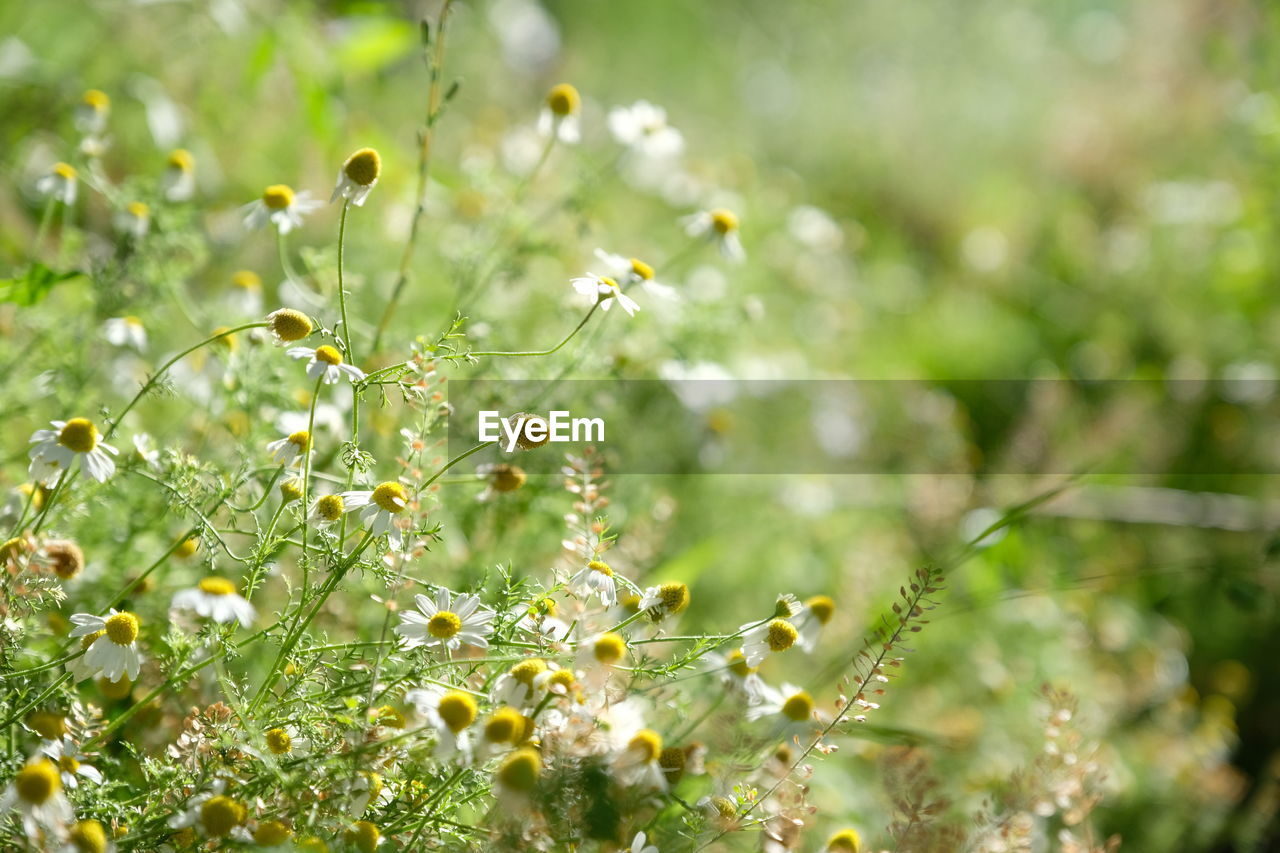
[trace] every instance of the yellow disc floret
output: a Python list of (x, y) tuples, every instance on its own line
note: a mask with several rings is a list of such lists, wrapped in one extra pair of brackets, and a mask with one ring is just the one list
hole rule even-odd
[(262, 201), (266, 207), (272, 210), (283, 210), (291, 206), (294, 201), (294, 192), (288, 185), (269, 185), (262, 194)]
[(301, 481), (294, 479), (289, 479), (282, 482), (279, 487), (281, 495), (285, 502), (292, 502), (300, 499), (303, 493)]
[(441, 696), (437, 709), (440, 717), (450, 730), (456, 734), (466, 729), (474, 723), (478, 712), (476, 701), (468, 694), (458, 691), (451, 691)]
[(587, 568), (606, 577), (613, 577), (613, 571), (609, 565), (601, 561), (592, 560), (588, 563)]
[(97, 112), (106, 112), (110, 107), (110, 98), (105, 92), (95, 89), (89, 89), (82, 95), (82, 103)]
[(573, 687), (576, 682), (576, 678), (572, 670), (563, 668), (553, 671), (548, 677), (546, 682), (547, 689), (555, 691), (556, 687), (561, 690), (557, 691), (566, 693)]
[(516, 681), (531, 688), (536, 677), (548, 669), (546, 662), (540, 658), (528, 658), (519, 662), (512, 667), (509, 674)]
[(678, 783), (683, 776), (688, 760), (688, 754), (684, 748), (676, 746), (670, 746), (662, 749), (658, 757), (658, 762), (668, 783), (674, 785)]
[(292, 835), (292, 831), (282, 822), (273, 820), (260, 823), (253, 834), (254, 841), (261, 846), (276, 846), (284, 844)]
[(311, 437), (307, 430), (299, 430), (290, 434), (287, 439), (287, 442), (298, 447), (300, 452), (305, 452), (310, 449)]
[(269, 730), (263, 735), (269, 750), (276, 755), (283, 755), (292, 751), (292, 738), (285, 729), (277, 727)]
[(378, 485), (373, 491), (370, 500), (382, 509), (390, 513), (398, 513), (404, 510), (408, 502), (408, 494), (403, 485), (394, 481), (388, 481)]
[(859, 835), (855, 829), (848, 828), (834, 834), (827, 843), (826, 850), (830, 853), (859, 853), (861, 848)]
[(362, 186), (369, 186), (375, 183), (379, 178), (381, 169), (381, 161), (380, 156), (374, 148), (362, 148), (353, 153), (344, 163), (343, 172), (351, 181)]
[(58, 764), (59, 768), (62, 772), (74, 774), (80, 767), (80, 763), (75, 757), (68, 755), (63, 755), (58, 760)]
[(555, 85), (549, 92), (546, 99), (548, 107), (554, 115), (562, 117), (577, 113), (580, 109), (581, 99), (579, 92), (574, 86), (566, 83)]
[(626, 652), (626, 642), (622, 636), (613, 632), (609, 632), (600, 636), (594, 643), (593, 654), (596, 660), (607, 665), (615, 664), (623, 658)]
[(514, 752), (503, 761), (496, 773), (496, 778), (499, 783), (510, 790), (521, 792), (529, 792), (535, 788), (541, 774), (542, 764), (539, 753), (531, 748), (522, 748)]
[(686, 609), (690, 601), (690, 593), (687, 585), (681, 582), (664, 583), (658, 588), (659, 608), (666, 614), (674, 615)]
[(459, 616), (453, 612), (440, 610), (428, 620), (427, 629), (430, 634), (438, 639), (450, 639), (460, 632), (462, 623)]
[(133, 201), (126, 205), (126, 212), (137, 219), (147, 219), (150, 215), (150, 207), (146, 203), (139, 201)]
[(358, 821), (345, 834), (346, 842), (363, 853), (374, 853), (381, 839), (381, 833), (378, 827), (370, 821)]
[(71, 827), (68, 837), (72, 844), (79, 853), (104, 853), (108, 849), (106, 832), (103, 826), (98, 820), (81, 820)]
[(739, 218), (732, 212), (726, 209), (715, 209), (710, 212), (711, 225), (716, 232), (721, 235), (725, 235), (739, 228)]
[(508, 706), (501, 708), (493, 713), (484, 724), (484, 738), (491, 743), (510, 743), (515, 741), (518, 735), (522, 733), (524, 728), (524, 717), (519, 711)]
[(744, 678), (756, 672), (759, 667), (752, 667), (747, 664), (745, 655), (740, 648), (730, 653), (727, 657), (727, 667), (729, 671), (738, 676)]
[(781, 711), (784, 716), (796, 722), (804, 722), (810, 719), (814, 710), (814, 702), (811, 696), (804, 690), (788, 697), (783, 704)]
[(640, 729), (630, 740), (627, 745), (627, 750), (635, 755), (642, 761), (646, 763), (658, 759), (663, 749), (662, 738), (658, 733), (650, 729)]
[(36, 711), (27, 718), (26, 724), (43, 738), (50, 740), (59, 740), (67, 731), (65, 716), (51, 711)]
[(655, 272), (652, 266), (636, 258), (630, 259), (632, 271), (639, 279), (646, 281), (652, 280), (655, 276)]
[(226, 836), (246, 820), (247, 810), (243, 804), (225, 795), (219, 795), (206, 800), (200, 807), (200, 822), (210, 836), (219, 837)]
[(222, 596), (234, 594), (236, 590), (235, 584), (225, 578), (217, 577), (209, 577), (201, 580), (198, 585), (199, 589), (208, 594), (218, 596)]
[(188, 558), (192, 556), (197, 552), (199, 545), (199, 538), (192, 537), (185, 540), (177, 546), (174, 552), (177, 557), (184, 558)]
[(52, 169), (52, 173), (66, 181), (72, 181), (76, 180), (78, 174), (76, 169), (72, 166), (64, 162), (57, 162)]
[(42, 805), (61, 790), (60, 774), (57, 766), (47, 759), (43, 758), (28, 764), (19, 771), (14, 781), (14, 788), (21, 799), (32, 805)]
[(232, 285), (246, 291), (256, 291), (261, 290), (262, 284), (262, 279), (258, 274), (250, 270), (239, 270), (232, 275), (231, 279)]
[(767, 626), (766, 641), (771, 651), (776, 652), (784, 651), (792, 647), (798, 638), (798, 630), (787, 620), (775, 618), (769, 622)]
[(323, 520), (332, 522), (340, 518), (343, 514), (345, 510), (345, 504), (344, 499), (339, 495), (335, 494), (332, 494), (321, 497), (317, 503), (316, 512)]
[(315, 348), (315, 359), (320, 362), (335, 366), (343, 364), (344, 359), (341, 353), (334, 347), (330, 345), (323, 345)]
[(494, 490), (505, 493), (517, 490), (523, 486), (527, 478), (524, 470), (516, 466), (504, 464), (498, 464), (493, 467), (489, 474), (490, 482)]
[(311, 334), (313, 326), (309, 318), (301, 312), (291, 309), (280, 309), (271, 313), (267, 318), (273, 333), (280, 340), (286, 342), (292, 342), (300, 340)]
[(194, 159), (191, 153), (185, 149), (179, 148), (170, 152), (167, 158), (167, 166), (188, 174), (194, 171)]
[(98, 430), (92, 422), (84, 418), (72, 418), (66, 422), (59, 432), (58, 443), (76, 453), (88, 453), (97, 447), (99, 440)]
[(126, 611), (114, 614), (105, 620), (105, 629), (108, 639), (117, 645), (126, 646), (131, 644), (136, 640), (139, 630), (139, 618), (134, 614)]
[(827, 624), (834, 614), (835, 608), (835, 602), (831, 597), (824, 595), (817, 595), (807, 600), (806, 604), (816, 619), (822, 624)]

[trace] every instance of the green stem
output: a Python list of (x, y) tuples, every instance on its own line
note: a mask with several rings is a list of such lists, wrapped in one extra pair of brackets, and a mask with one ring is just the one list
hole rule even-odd
[(36, 235), (32, 246), (31, 253), (33, 258), (37, 256), (47, 234), (48, 229), (52, 222), (53, 214), (56, 204), (56, 198), (51, 194), (46, 201)]
[(473, 356), (479, 357), (486, 356), (542, 356), (554, 354), (566, 345), (584, 327), (601, 303), (597, 301), (575, 328), (558, 344), (550, 349), (541, 351), (497, 351), (475, 352), (469, 353)]
[(342, 327), (342, 338), (345, 350), (345, 357), (348, 362), (353, 362), (350, 334), (346, 305), (346, 294), (344, 284), (344, 250), (346, 222), (350, 204), (349, 199), (344, 197), (340, 215), (337, 254), (338, 295)]

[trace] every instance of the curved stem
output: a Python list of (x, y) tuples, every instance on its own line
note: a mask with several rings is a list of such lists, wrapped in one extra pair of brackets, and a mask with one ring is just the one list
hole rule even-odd
[(575, 328), (557, 345), (547, 350), (539, 351), (496, 351), (474, 352), (469, 354), (477, 357), (488, 356), (521, 356), (525, 357), (551, 355), (563, 348), (583, 328), (602, 303), (598, 301), (591, 308)]
[(340, 215), (337, 254), (338, 295), (342, 328), (342, 338), (345, 350), (345, 356), (348, 362), (353, 361), (348, 320), (346, 306), (346, 296), (344, 284), (344, 250), (346, 222), (350, 204), (349, 199), (344, 197)]

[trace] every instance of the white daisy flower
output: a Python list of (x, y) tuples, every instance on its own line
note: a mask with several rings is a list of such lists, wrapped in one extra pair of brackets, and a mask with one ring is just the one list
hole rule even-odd
[(84, 93), (74, 112), (74, 120), (77, 130), (89, 136), (98, 136), (105, 130), (110, 111), (110, 97), (105, 93), (96, 89), (90, 89)]
[(17, 774), (0, 798), (0, 814), (16, 810), (21, 816), (23, 827), (30, 843), (37, 849), (43, 845), (46, 836), (61, 837), (66, 833), (66, 825), (73, 817), (72, 809), (63, 793), (59, 768), (45, 756), (32, 757)]
[(89, 476), (98, 482), (105, 482), (115, 472), (115, 465), (109, 455), (118, 455), (116, 448), (103, 442), (95, 425), (86, 418), (73, 418), (67, 421), (52, 421), (53, 430), (37, 430), (30, 439), (33, 445), (29, 451), (30, 462), (29, 471), (31, 477), (47, 486), (52, 486), (65, 471), (69, 470), (77, 457), (83, 457), (85, 469)]
[(463, 644), (480, 648), (488, 648), (487, 636), (493, 632), (494, 611), (480, 604), (480, 598), (473, 594), (462, 594), (455, 596), (442, 587), (436, 590), (434, 601), (423, 594), (414, 595), (417, 611), (409, 610), (401, 613), (402, 623), (395, 628), (396, 633), (405, 638), (405, 648), (437, 644), (442, 648), (451, 651), (458, 649)]
[(160, 459), (160, 451), (151, 446), (151, 437), (146, 433), (136, 433), (132, 440), (137, 455), (145, 464), (153, 470), (159, 470), (161, 466)]
[(490, 694), (490, 701), (496, 705), (506, 705), (522, 708), (533, 703), (535, 697), (538, 678), (548, 672), (548, 664), (543, 658), (529, 657), (514, 664), (511, 668), (496, 679)]
[(109, 343), (116, 346), (130, 346), (141, 352), (147, 348), (147, 333), (141, 320), (135, 316), (125, 316), (106, 320), (104, 324), (104, 335)]
[(185, 149), (175, 149), (169, 153), (166, 162), (166, 168), (161, 179), (161, 188), (167, 200), (177, 202), (189, 200), (195, 193), (195, 164), (191, 153)]
[(126, 675), (132, 682), (137, 680), (142, 658), (136, 644), (139, 628), (139, 620), (135, 614), (112, 609), (106, 618), (86, 613), (73, 614), (70, 618), (75, 627), (69, 637), (76, 638), (102, 632), (85, 651), (83, 658), (86, 669), (110, 682), (116, 682)]
[(799, 631), (789, 620), (781, 618), (774, 618), (760, 623), (748, 623), (741, 626), (743, 644), (742, 649), (748, 667), (758, 667), (769, 654), (783, 652), (794, 646), (799, 638)]
[(666, 110), (645, 100), (639, 100), (629, 107), (618, 106), (611, 110), (608, 116), (608, 126), (615, 139), (643, 156), (658, 159), (673, 157), (681, 153), (684, 143), (682, 134), (668, 124)]
[(395, 797), (393, 792), (385, 784), (380, 774), (370, 771), (359, 771), (355, 779), (351, 782), (348, 792), (351, 797), (348, 813), (352, 818), (357, 818), (364, 814), (370, 805), (381, 806), (389, 804)]
[(617, 301), (629, 316), (634, 316), (635, 312), (639, 310), (639, 305), (630, 297), (623, 293), (617, 281), (610, 277), (603, 277), (589, 272), (587, 276), (571, 279), (571, 283), (577, 292), (592, 297), (596, 303), (602, 303), (601, 307), (606, 311), (611, 309), (613, 302)]
[(365, 375), (361, 370), (352, 365), (344, 363), (343, 355), (334, 347), (326, 344), (313, 349), (306, 347), (292, 347), (285, 354), (294, 359), (309, 359), (306, 370), (307, 376), (314, 380), (322, 377), (325, 384), (336, 384), (344, 374), (350, 381), (355, 382), (364, 379)]
[(175, 829), (199, 826), (207, 837), (214, 838), (230, 837), (236, 841), (252, 842), (252, 836), (244, 825), (248, 815), (248, 809), (243, 803), (223, 793), (226, 787), (225, 780), (219, 779), (214, 782), (209, 790), (196, 795), (189, 800), (185, 809), (169, 818), (168, 827)]
[(69, 206), (74, 204), (77, 196), (78, 174), (74, 167), (64, 162), (59, 162), (54, 165), (49, 173), (38, 180), (36, 184), (37, 191)]
[(610, 566), (602, 561), (592, 560), (569, 580), (569, 588), (579, 594), (584, 594), (588, 597), (593, 594), (598, 595), (602, 605), (610, 607), (617, 605), (617, 589), (614, 573)]
[(215, 623), (223, 624), (238, 620), (245, 628), (253, 623), (257, 612), (248, 601), (237, 593), (234, 583), (222, 577), (208, 577), (203, 579), (193, 588), (180, 591), (173, 596), (171, 603), (173, 609), (193, 611), (202, 617), (211, 618)]
[(708, 671), (715, 673), (727, 690), (745, 697), (750, 705), (755, 705), (763, 699), (765, 684), (757, 672), (757, 668), (748, 664), (744, 653), (740, 650), (735, 650), (726, 655), (710, 652), (705, 655), (704, 660)]
[(737, 215), (726, 209), (719, 208), (694, 214), (681, 220), (687, 234), (694, 237), (706, 237), (716, 242), (723, 256), (729, 260), (736, 262), (742, 262), (746, 256), (739, 234), (739, 221)]
[(106, 829), (101, 822), (93, 819), (85, 819), (77, 822), (69, 828), (66, 838), (67, 843), (58, 849), (61, 853), (115, 853), (117, 847), (110, 839)]
[(478, 717), (478, 707), (474, 698), (468, 693), (458, 690), (450, 690), (433, 685), (426, 688), (411, 690), (406, 693), (406, 701), (414, 705), (418, 712), (426, 718), (439, 735), (435, 756), (443, 761), (456, 756), (465, 761), (470, 758), (471, 748), (470, 728)]
[(829, 623), (835, 612), (835, 602), (827, 595), (817, 595), (806, 600), (801, 610), (793, 620), (799, 632), (798, 644), (805, 652), (812, 652), (816, 649), (823, 627)]
[(98, 769), (87, 762), (87, 756), (80, 752), (76, 744), (69, 735), (64, 735), (61, 739), (48, 742), (41, 747), (41, 752), (57, 764), (61, 774), (61, 782), (67, 789), (75, 789), (79, 783), (77, 777), (82, 777), (96, 784), (102, 784), (104, 777)]
[(247, 228), (258, 229), (273, 223), (281, 234), (286, 234), (303, 225), (303, 216), (323, 206), (320, 202), (312, 199), (307, 191), (296, 193), (287, 185), (273, 185), (266, 188), (260, 198), (241, 208), (245, 215), (244, 223)]
[(611, 275), (615, 279), (637, 284), (652, 296), (667, 299), (679, 298), (675, 288), (655, 280), (655, 272), (652, 266), (636, 258), (630, 258), (597, 248), (593, 254), (608, 268)]
[(362, 206), (379, 179), (381, 168), (381, 161), (378, 152), (371, 148), (362, 148), (353, 153), (345, 162), (340, 170), (337, 183), (329, 203), (337, 201), (341, 197), (348, 199), (354, 206)]
[(779, 688), (765, 685), (762, 698), (758, 704), (748, 707), (745, 713), (746, 718), (752, 721), (775, 716), (786, 730), (806, 730), (814, 724), (815, 704), (811, 694), (794, 685), (785, 683)]
[(388, 481), (380, 484), (372, 491), (350, 491), (340, 493), (345, 513), (360, 510), (360, 520), (369, 527), (370, 531), (375, 536), (388, 535), (393, 547), (400, 550), (404, 543), (404, 533), (396, 522), (397, 516), (407, 508), (409, 498), (407, 490), (400, 482)]
[(545, 137), (554, 135), (557, 140), (565, 144), (575, 144), (580, 141), (581, 135), (579, 117), (581, 106), (581, 98), (576, 88), (568, 84), (559, 84), (551, 89), (546, 98), (546, 106), (540, 115), (538, 123), (538, 133)]
[(269, 325), (275, 343), (280, 346), (300, 340), (310, 335), (313, 330), (312, 322), (307, 315), (297, 310), (286, 308), (281, 308), (267, 315), (266, 320)]
[(271, 755), (296, 757), (306, 755), (310, 752), (311, 740), (301, 735), (300, 730), (292, 725), (286, 725), (267, 730), (262, 736)]
[(148, 234), (151, 218), (150, 206), (140, 201), (132, 201), (125, 205), (124, 209), (117, 213), (114, 220), (115, 227), (122, 233), (131, 237), (136, 240), (140, 240)]
[(346, 511), (344, 498), (338, 494), (328, 494), (318, 498), (314, 503), (311, 511), (308, 515), (308, 519), (316, 524), (326, 525), (338, 522)]
[(660, 853), (659, 848), (654, 845), (646, 845), (647, 838), (645, 832), (641, 831), (634, 837), (629, 849), (629, 853)]
[(681, 613), (688, 606), (690, 599), (689, 589), (686, 584), (679, 582), (671, 582), (647, 588), (644, 592), (638, 605), (639, 611), (649, 611), (652, 618), (658, 620)]
[(663, 741), (658, 733), (650, 729), (641, 729), (630, 737), (623, 749), (615, 755), (613, 762), (614, 771), (619, 781), (626, 785), (647, 787), (665, 791), (667, 787), (667, 781), (659, 761), (663, 747)]
[(285, 437), (267, 444), (267, 449), (271, 452), (273, 461), (283, 464), (287, 467), (296, 464), (300, 468), (311, 448), (311, 434), (304, 429), (292, 433)]

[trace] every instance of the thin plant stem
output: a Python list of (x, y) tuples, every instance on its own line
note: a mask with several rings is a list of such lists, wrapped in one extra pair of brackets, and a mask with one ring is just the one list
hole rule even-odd
[(551, 355), (557, 352), (572, 340), (590, 319), (602, 303), (598, 300), (591, 308), (573, 330), (559, 343), (550, 349), (539, 351), (495, 351), (473, 352), (470, 354), (475, 357), (500, 356), (530, 357)]

